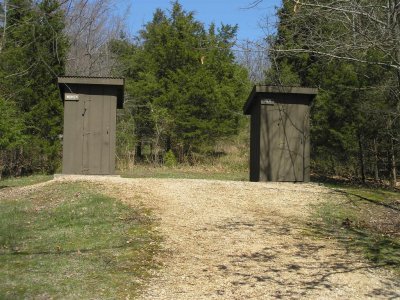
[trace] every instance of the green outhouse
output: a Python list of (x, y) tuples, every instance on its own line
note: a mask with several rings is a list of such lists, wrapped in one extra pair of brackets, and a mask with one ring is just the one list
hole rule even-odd
[(244, 107), (244, 114), (251, 116), (250, 135), (250, 181), (276, 181), (299, 182), (308, 182), (310, 179), (310, 126), (309, 122), (310, 112), (310, 105), (317, 92), (316, 88), (290, 87), (257, 85), (253, 89)]
[(64, 104), (63, 158), (62, 161), (62, 174), (113, 175), (115, 171), (116, 116), (116, 108), (123, 108), (124, 96), (124, 78), (86, 77), (74, 77), (67, 76), (57, 78), (62, 100)]

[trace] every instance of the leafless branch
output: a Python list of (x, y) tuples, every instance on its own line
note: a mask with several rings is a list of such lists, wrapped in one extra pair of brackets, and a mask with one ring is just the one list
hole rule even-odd
[(263, 0), (256, 0), (252, 2), (248, 4), (249, 5), (242, 9), (249, 9), (257, 7), (259, 4), (263, 2)]
[(97, 0), (93, 1), (83, 0), (69, 0), (64, 2), (64, 8), (66, 13), (67, 23), (66, 32), (71, 42), (67, 60), (67, 73), (71, 75), (102, 76), (109, 76), (112, 68), (115, 62), (109, 50), (108, 44), (111, 40), (117, 39), (120, 32), (124, 26), (124, 17), (112, 15), (112, 10), (113, 0)]
[(320, 51), (305, 49), (280, 49), (272, 48), (268, 51), (272, 52), (283, 53), (297, 54), (295, 53), (307, 53), (319, 55), (337, 59), (356, 62), (382, 66), (389, 67), (393, 68), (397, 70), (400, 70), (400, 66), (398, 64), (394, 64), (377, 61), (373, 61), (369, 60), (356, 58), (352, 57), (336, 55), (332, 53)]
[(281, 20), (280, 27), (285, 29), (286, 26), (292, 30), (298, 46), (291, 48), (284, 48), (278, 45), (286, 45), (285, 41), (278, 41), (271, 51), (283, 54), (309, 53), (336, 59), (383, 66), (391, 68), (400, 73), (400, 0), (385, 0), (375, 4), (370, 1), (348, 0), (333, 0), (329, 1), (315, 0), (311, 1), (303, 0), (286, 0), (294, 4), (292, 12), (281, 12), (290, 14), (290, 18)]

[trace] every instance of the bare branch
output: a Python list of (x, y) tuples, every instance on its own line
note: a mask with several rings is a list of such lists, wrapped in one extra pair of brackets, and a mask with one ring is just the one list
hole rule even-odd
[(290, 53), (294, 54), (303, 53), (307, 53), (319, 55), (333, 58), (343, 60), (369, 64), (383, 66), (393, 68), (397, 70), (400, 70), (400, 66), (396, 64), (386, 63), (378, 61), (373, 61), (351, 57), (345, 56), (336, 55), (328, 52), (324, 52), (320, 51), (304, 49), (273, 49), (273, 48), (269, 50), (270, 52), (285, 53)]
[[(282, 14), (288, 14), (288, 18), (281, 18), (280, 28), (288, 27), (293, 33), (292, 37), (296, 40), (297, 46), (284, 50), (280, 45), (286, 45), (285, 40), (278, 41), (271, 51), (284, 54), (309, 53), (336, 59), (388, 67), (400, 73), (400, 0), (390, 0), (379, 5), (371, 5), (369, 1), (349, 0), (316, 1), (298, 0), (287, 0), (295, 5), (296, 10), (290, 11), (283, 11)], [(281, 39), (286, 37), (282, 35)]]
[[(296, 5), (301, 6), (307, 6), (316, 8), (320, 8), (332, 11), (340, 12), (353, 15), (354, 14), (369, 18), (371, 20), (378, 23), (378, 24), (386, 26), (386, 22), (380, 20), (374, 17), (370, 14), (366, 12), (343, 7), (332, 6), (315, 3), (303, 2), (301, 2), (297, 0), (292, 0)], [(349, 1), (346, 2), (349, 3)]]
[(263, 0), (256, 0), (248, 4), (248, 6), (242, 9), (249, 9), (257, 7), (259, 4), (263, 2)]
[(71, 75), (104, 76), (109, 76), (115, 62), (109, 50), (108, 43), (114, 39), (118, 39), (118, 35), (124, 26), (124, 22), (123, 18), (119, 16), (115, 16), (111, 13), (114, 0), (97, 0), (93, 1), (83, 0), (69, 0), (64, 5), (66, 13), (67, 23), (66, 32), (71, 41), (70, 49), (67, 60), (67, 73)]

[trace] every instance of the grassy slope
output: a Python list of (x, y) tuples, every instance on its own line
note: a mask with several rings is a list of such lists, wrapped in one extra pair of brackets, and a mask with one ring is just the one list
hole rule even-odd
[(0, 180), (0, 190), (1, 188), (12, 187), (18, 187), (36, 184), (39, 183), (48, 181), (52, 179), (54, 177), (51, 175), (33, 175), (31, 176), (27, 176), (16, 178), (9, 178)]
[(362, 187), (336, 186), (330, 186), (337, 192), (345, 197), (345, 201), (328, 201), (324, 204), (316, 208), (313, 226), (313, 232), (323, 236), (333, 237), (337, 239), (353, 251), (361, 252), (367, 258), (373, 262), (381, 265), (390, 266), (400, 274), (400, 192)]
[(50, 185), (17, 199), (0, 199), (0, 299), (38, 298), (99, 298), (103, 299), (132, 297), (138, 292), (142, 282), (149, 276), (149, 271), (154, 267), (153, 256), (158, 250), (158, 238), (152, 230), (152, 221), (147, 212), (139, 208), (132, 208), (94, 191), (94, 187), (84, 184), (59, 183)]

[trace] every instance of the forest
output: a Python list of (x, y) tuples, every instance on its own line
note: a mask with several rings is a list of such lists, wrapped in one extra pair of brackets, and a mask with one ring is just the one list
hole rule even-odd
[[(387, 182), (395, 187), (397, 178), (397, 163), (400, 152), (399, 142), (400, 114), (400, 0), (351, 0), (347, 1), (311, 0), (284, 0), (281, 7), (277, 8), (277, 20), (271, 34), (258, 41), (237, 41), (238, 26), (234, 24), (202, 24), (194, 12), (186, 11), (179, 1), (172, 2), (169, 11), (155, 10), (152, 19), (135, 36), (130, 35), (123, 18), (113, 14), (112, 0), (1, 0), (0, 5), (0, 177), (18, 176), (36, 173), (53, 173), (60, 169), (62, 146), (62, 105), (57, 87), (57, 75), (125, 77), (126, 81), (124, 110), (119, 112), (117, 123), (117, 161), (121, 168), (143, 163), (172, 166), (178, 164), (194, 165), (211, 163), (216, 155), (223, 155), (217, 146), (223, 143), (231, 144), (240, 143), (247, 148), (248, 137), (249, 121), (243, 114), (242, 108), (253, 84), (317, 87), (320, 92), (312, 104), (311, 125), (311, 147), (312, 173), (319, 176), (336, 176), (361, 181)], [(257, 9), (263, 0), (251, 1), (242, 3)]]

